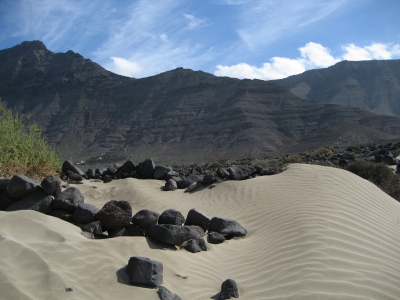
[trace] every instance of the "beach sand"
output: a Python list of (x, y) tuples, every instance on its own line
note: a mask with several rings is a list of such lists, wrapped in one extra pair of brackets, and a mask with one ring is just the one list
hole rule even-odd
[[(281, 174), (242, 181), (229, 181), (191, 194), (181, 191), (167, 192), (161, 191), (164, 181), (128, 179), (118, 180), (107, 183), (86, 181), (77, 187), (81, 189), (86, 201), (100, 208), (110, 200), (126, 200), (130, 202), (134, 213), (144, 208), (161, 212), (172, 207), (185, 215), (194, 207), (211, 217), (215, 216), (236, 220), (249, 231), (246, 237), (227, 241), (218, 245), (207, 244), (209, 251), (194, 254), (180, 249), (175, 250), (163, 249), (142, 237), (121, 237), (103, 240), (91, 240), (84, 237), (79, 228), (61, 220), (32, 211), (0, 212), (0, 299), (159, 299), (155, 289), (130, 286), (124, 270), (131, 256), (143, 256), (164, 263), (164, 286), (184, 299), (210, 299), (217, 295), (224, 280), (230, 277), (237, 282), (241, 299), (400, 299), (400, 204), (371, 183), (344, 170), (312, 165), (292, 164)], [(69, 286), (73, 291), (65, 292)]]

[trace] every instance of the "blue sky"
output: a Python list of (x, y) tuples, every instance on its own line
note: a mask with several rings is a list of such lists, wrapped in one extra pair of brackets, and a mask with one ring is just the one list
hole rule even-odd
[(400, 59), (400, 0), (394, 0), (135, 0), (0, 0), (0, 49), (8, 48), (27, 40), (41, 40), (52, 52), (64, 52), (72, 50), (116, 73), (137, 78), (150, 76), (179, 67), (205, 71), (216, 75), (242, 78), (277, 79), (300, 73), (308, 69), (327, 67), (341, 60)]

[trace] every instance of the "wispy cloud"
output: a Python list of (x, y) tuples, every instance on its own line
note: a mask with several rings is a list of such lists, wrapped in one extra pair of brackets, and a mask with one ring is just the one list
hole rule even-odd
[(313, 0), (286, 0), (272, 1), (254, 1), (240, 13), (237, 32), (240, 37), (250, 49), (265, 45), (274, 41), (293, 32), (297, 29), (308, 24), (315, 22), (324, 18), (344, 4), (347, 0), (321, 0), (317, 2)]
[(338, 58), (331, 55), (329, 49), (317, 43), (310, 42), (298, 49), (301, 55), (299, 58), (293, 59), (282, 57), (273, 57), (268, 63), (264, 63), (261, 67), (252, 66), (245, 63), (241, 63), (230, 66), (217, 65), (217, 70), (213, 73), (218, 76), (224, 76), (240, 78), (271, 80), (272, 79), (279, 79), (287, 77), (291, 75), (299, 74), (309, 69), (317, 68), (328, 67), (342, 60), (350, 60), (354, 61), (361, 60), (384, 59), (391, 59), (395, 57), (400, 57), (400, 45), (373, 43), (367, 46), (361, 47), (350, 44), (342, 47), (343, 52)]
[(203, 19), (201, 19), (189, 14), (184, 14), (184, 16), (188, 21), (188, 27), (191, 29), (193, 29), (199, 26), (204, 23), (205, 23), (205, 20)]

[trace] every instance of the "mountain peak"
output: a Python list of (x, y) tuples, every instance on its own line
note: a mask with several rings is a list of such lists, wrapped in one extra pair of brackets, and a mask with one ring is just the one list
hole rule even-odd
[(34, 41), (25, 41), (20, 44), (14, 47), (24, 48), (24, 50), (41, 50), (48, 51), (47, 47), (46, 47), (42, 41), (36, 40), (32, 40)]

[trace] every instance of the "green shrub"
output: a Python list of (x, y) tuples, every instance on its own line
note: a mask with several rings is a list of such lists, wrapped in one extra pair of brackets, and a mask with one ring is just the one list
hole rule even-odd
[(56, 169), (60, 167), (60, 160), (59, 153), (50, 148), (41, 131), (37, 124), (33, 124), (26, 128), (24, 124), (30, 115), (19, 115), (6, 108), (2, 105), (0, 98), (0, 176), (10, 177), (17, 173), (26, 175), (34, 178), (46, 176), (50, 174), (54, 174)]
[(400, 178), (395, 174), (394, 174), (393, 170), (388, 167), (384, 164), (380, 163), (376, 163), (364, 161), (355, 161), (346, 167), (345, 169), (375, 184), (385, 192), (397, 200), (400, 200)]

